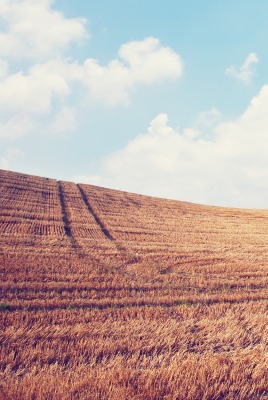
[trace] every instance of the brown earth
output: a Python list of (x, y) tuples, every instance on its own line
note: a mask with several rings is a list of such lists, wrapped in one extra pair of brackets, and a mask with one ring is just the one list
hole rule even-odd
[(0, 170), (0, 399), (167, 399), (268, 399), (268, 210), (245, 210), (206, 206), (145, 196), (88, 185), (83, 185)]

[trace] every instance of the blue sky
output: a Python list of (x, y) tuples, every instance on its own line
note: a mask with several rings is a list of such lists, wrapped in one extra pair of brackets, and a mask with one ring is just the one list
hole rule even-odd
[(252, 208), (268, 208), (268, 75), (268, 26), (266, 20), (268, 13), (268, 4), (265, 0), (207, 1), (186, 0), (146, 1), (130, 0), (100, 1), (0, 0), (0, 168), (60, 179), (71, 180), (151, 195), (208, 204)]

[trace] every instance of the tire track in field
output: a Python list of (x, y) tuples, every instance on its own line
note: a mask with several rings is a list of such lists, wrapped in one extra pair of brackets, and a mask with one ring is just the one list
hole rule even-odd
[[(69, 239), (71, 243), (72, 248), (75, 252), (77, 254), (78, 258), (89, 259), (96, 264), (100, 265), (102, 264), (92, 253), (88, 253), (78, 240), (72, 229), (73, 225), (71, 220), (68, 214), (68, 198), (67, 200), (64, 187), (63, 182), (59, 181), (57, 183), (62, 212), (62, 218), (64, 226), (65, 234)], [(94, 218), (96, 217), (91, 213)], [(105, 234), (103, 235), (107, 238)], [(79, 191), (81, 194), (80, 190)], [(82, 198), (84, 201), (83, 197)]]
[(91, 205), (87, 196), (82, 187), (78, 184), (77, 185), (77, 186), (80, 192), (82, 198), (88, 210), (94, 218), (96, 222), (102, 231), (105, 236), (108, 240), (113, 242), (119, 252), (121, 252), (128, 260), (128, 264), (130, 264), (135, 263), (139, 261), (137, 256), (133, 254), (132, 253), (126, 246), (118, 242), (101, 219), (94, 210)]
[(81, 195), (82, 198), (87, 208), (90, 213), (94, 218), (96, 223), (100, 228), (101, 230), (108, 240), (116, 242), (114, 238), (107, 228), (103, 223), (96, 213), (94, 211), (92, 208), (86, 195), (82, 188), (81, 188), (79, 184), (77, 184), (77, 186)]
[(82, 254), (80, 250), (81, 250), (80, 247), (75, 238), (72, 234), (71, 229), (71, 223), (68, 216), (66, 204), (62, 185), (61, 181), (57, 181), (58, 187), (58, 189), (61, 206), (62, 214), (62, 218), (64, 226), (64, 230), (66, 235), (70, 240), (72, 248), (78, 253), (78, 256), (82, 256), (85, 254)]

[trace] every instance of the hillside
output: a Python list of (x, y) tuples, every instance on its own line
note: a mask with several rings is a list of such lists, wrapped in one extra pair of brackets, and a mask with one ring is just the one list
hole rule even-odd
[(247, 399), (268, 398), (268, 302), (268, 210), (244, 210), (207, 206), (150, 197), (88, 185), (78, 184), (0, 170), (0, 388), (0, 399)]

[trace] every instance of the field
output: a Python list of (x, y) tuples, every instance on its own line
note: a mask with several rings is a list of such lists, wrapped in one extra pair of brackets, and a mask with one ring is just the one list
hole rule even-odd
[(207, 206), (150, 197), (88, 185), (83, 185), (0, 170), (0, 399), (12, 400), (37, 399), (97, 399), (101, 400), (134, 399), (140, 400), (259, 399), (268, 399), (268, 210), (244, 210)]

